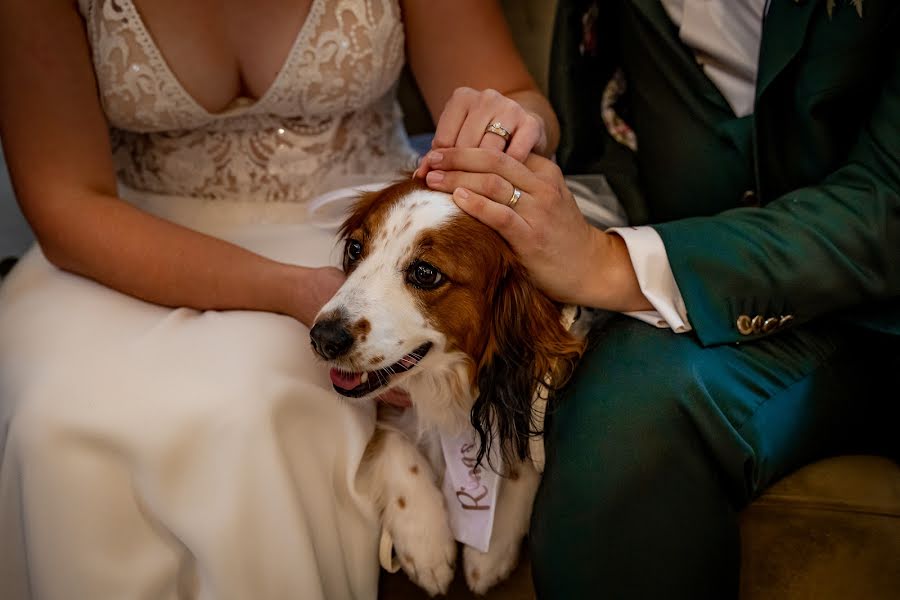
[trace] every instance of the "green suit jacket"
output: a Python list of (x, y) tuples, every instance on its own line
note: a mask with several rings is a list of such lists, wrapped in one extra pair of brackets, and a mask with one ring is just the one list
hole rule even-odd
[[(703, 345), (745, 341), (825, 317), (900, 336), (900, 1), (864, 0), (862, 18), (846, 0), (838, 0), (830, 17), (824, 0), (772, 0), (763, 25), (754, 112), (739, 119), (696, 62), (658, 0), (560, 0), (551, 63), (550, 96), (560, 116), (563, 136), (557, 157), (564, 173), (604, 173), (635, 224), (651, 224), (662, 238), (692, 326)], [(639, 137), (637, 154), (609, 138), (600, 118), (600, 93), (616, 67), (624, 69), (629, 89), (620, 109)], [(748, 334), (747, 317), (758, 317)]]

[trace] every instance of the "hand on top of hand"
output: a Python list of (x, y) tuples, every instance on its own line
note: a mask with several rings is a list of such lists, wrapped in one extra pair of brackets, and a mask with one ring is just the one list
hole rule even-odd
[[(432, 148), (483, 148), (504, 152), (522, 163), (531, 152), (540, 153), (546, 150), (547, 140), (545, 124), (539, 116), (526, 110), (521, 104), (493, 89), (479, 91), (466, 87), (456, 89), (444, 108), (436, 127)], [(428, 168), (424, 159), (417, 172), (421, 177), (427, 172)]]

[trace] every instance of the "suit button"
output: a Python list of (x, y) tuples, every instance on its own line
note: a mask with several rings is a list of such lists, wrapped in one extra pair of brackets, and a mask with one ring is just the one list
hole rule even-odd
[(738, 331), (743, 335), (749, 335), (753, 333), (752, 324), (751, 318), (747, 315), (740, 315), (737, 319), (736, 324)]
[(785, 315), (780, 317), (779, 323), (779, 327), (783, 327), (789, 324), (793, 321), (795, 317), (792, 315)]
[(765, 320), (763, 324), (763, 332), (768, 333), (778, 327), (780, 319), (772, 317)]
[(751, 323), (752, 332), (757, 333), (761, 332), (763, 327), (764, 319), (761, 315), (757, 315), (752, 318)]
[(760, 203), (757, 195), (755, 191), (751, 190), (746, 190), (743, 194), (741, 198), (741, 204), (746, 207), (759, 207)]

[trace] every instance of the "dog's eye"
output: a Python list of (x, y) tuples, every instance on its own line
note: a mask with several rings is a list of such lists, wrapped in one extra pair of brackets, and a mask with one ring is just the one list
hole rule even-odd
[(344, 265), (345, 270), (360, 259), (363, 249), (362, 243), (354, 239), (349, 239), (346, 244), (345, 250)]
[(411, 265), (407, 272), (407, 281), (417, 287), (424, 289), (431, 289), (435, 288), (443, 282), (444, 278), (442, 273), (435, 266), (423, 261), (417, 261)]

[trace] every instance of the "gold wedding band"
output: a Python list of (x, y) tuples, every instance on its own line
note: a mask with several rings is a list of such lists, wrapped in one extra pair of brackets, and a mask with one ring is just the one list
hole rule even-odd
[(492, 133), (497, 135), (501, 137), (508, 143), (511, 137), (511, 133), (505, 128), (502, 125), (499, 121), (497, 121), (492, 123), (485, 129), (485, 133)]
[(521, 190), (514, 186), (514, 190), (512, 195), (508, 201), (507, 206), (512, 209), (514, 209), (522, 194)]

